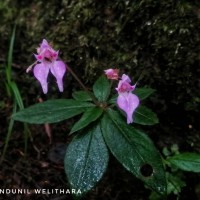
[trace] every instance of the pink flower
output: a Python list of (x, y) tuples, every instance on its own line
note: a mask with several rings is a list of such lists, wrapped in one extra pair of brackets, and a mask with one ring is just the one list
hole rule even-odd
[(119, 95), (117, 99), (117, 103), (120, 109), (121, 109), (126, 113), (127, 117), (127, 124), (132, 123), (133, 121), (133, 114), (136, 108), (138, 107), (139, 103), (139, 98), (134, 94), (131, 92), (135, 89), (135, 85), (131, 86), (130, 84), (131, 80), (130, 79), (127, 75), (123, 74), (122, 76), (122, 80), (119, 81), (117, 90)]
[(131, 86), (130, 84), (131, 80), (130, 80), (129, 76), (128, 76), (124, 74), (123, 73), (121, 80), (119, 81), (118, 88), (115, 89), (119, 92), (117, 93), (129, 92), (133, 91), (135, 89), (135, 85)]
[[(44, 38), (42, 42), (40, 45), (41, 46), (37, 48), (37, 54), (35, 54), (36, 62), (39, 64), (36, 64), (33, 70), (34, 75), (41, 85), (44, 93), (45, 95), (48, 91), (48, 86), (47, 79), (49, 72), (49, 71), (55, 76), (60, 93), (61, 92), (63, 92), (63, 77), (66, 71), (66, 66), (64, 62), (59, 60), (58, 59), (58, 54), (59, 52), (54, 50), (48, 43)], [(27, 70), (28, 73), (35, 63), (34, 64), (30, 66)]]
[(117, 80), (118, 80), (118, 76), (119, 70), (117, 69), (108, 69), (103, 71), (105, 72), (105, 73), (108, 79)]

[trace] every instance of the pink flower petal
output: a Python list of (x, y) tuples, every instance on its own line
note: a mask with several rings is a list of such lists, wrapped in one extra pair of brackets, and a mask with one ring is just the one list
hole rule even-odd
[(123, 78), (119, 81), (118, 86), (116, 89), (120, 95), (120, 93), (122, 93), (126, 92), (130, 92), (134, 90), (136, 85), (130, 85), (131, 80), (130, 80), (129, 76), (128, 76), (125, 74), (123, 74), (122, 77)]
[(131, 81), (130, 77), (128, 75), (124, 74), (122, 76), (122, 80), (123, 82), (127, 82), (130, 83)]
[(48, 90), (47, 83), (47, 79), (49, 71), (49, 66), (44, 64), (45, 63), (41, 63), (36, 65), (35, 66), (33, 70), (34, 75), (36, 78), (40, 83), (42, 87), (44, 94), (46, 94)]
[(118, 80), (118, 76), (119, 70), (117, 69), (108, 69), (103, 71), (105, 72), (105, 73), (108, 79), (117, 80)]
[(40, 46), (41, 50), (45, 49), (46, 48), (50, 48), (50, 46), (45, 38), (44, 40), (43, 38), (41, 45)]
[(51, 68), (50, 69), (51, 73), (54, 75), (57, 81), (58, 89), (59, 87), (60, 92), (63, 92), (63, 77), (66, 71), (66, 67), (64, 62), (60, 61), (54, 61), (52, 64)]
[(130, 92), (134, 90), (135, 88), (135, 86), (131, 86), (129, 82), (121, 80), (120, 80), (118, 84), (118, 87), (115, 89), (119, 92), (118, 93)]
[(132, 123), (133, 121), (133, 113), (138, 106), (139, 104), (139, 98), (135, 95), (130, 92), (127, 92), (119, 94), (118, 98), (117, 99), (117, 103), (120, 109), (121, 109), (126, 113), (127, 117), (127, 124)]
[(37, 61), (42, 62), (43, 58), (43, 55), (37, 54), (39, 55), (35, 54), (34, 55), (37, 60)]

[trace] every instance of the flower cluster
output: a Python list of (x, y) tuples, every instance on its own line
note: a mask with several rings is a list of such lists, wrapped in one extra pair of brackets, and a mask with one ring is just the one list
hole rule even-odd
[[(134, 94), (131, 92), (135, 89), (136, 85), (131, 85), (131, 80), (128, 75), (123, 74), (118, 84), (118, 86), (116, 89), (118, 92), (117, 105), (118, 103), (119, 108), (123, 110), (126, 113), (127, 117), (127, 122), (128, 124), (133, 122), (133, 114), (135, 110), (139, 105), (139, 98)], [(108, 79), (116, 79), (117, 76), (118, 78), (118, 74), (116, 74), (116, 69), (107, 69), (109, 70), (105, 70), (105, 74), (106, 74)]]
[[(66, 71), (66, 66), (64, 62), (60, 60), (58, 60), (58, 57), (59, 51), (55, 51), (48, 43), (44, 38), (42, 42), (40, 45), (41, 46), (37, 48), (37, 54), (34, 54), (37, 61), (27, 69), (27, 71), (28, 73), (33, 66), (34, 66), (33, 72), (35, 77), (40, 83), (42, 87), (44, 93), (45, 95), (48, 91), (48, 86), (47, 79), (49, 72), (49, 71), (53, 74), (56, 79), (58, 87), (60, 92), (63, 92), (63, 77)], [(36, 65), (34, 64), (37, 63)]]
[[(36, 59), (36, 62), (31, 65), (26, 71), (29, 72), (32, 68), (34, 66), (33, 72), (36, 79), (40, 82), (42, 89), (45, 95), (48, 91), (48, 84), (47, 79), (50, 71), (56, 79), (58, 87), (60, 92), (63, 92), (63, 77), (66, 71), (66, 66), (64, 62), (60, 60), (58, 60), (58, 57), (59, 51), (54, 50), (44, 38), (42, 42), (40, 45), (37, 49), (37, 54), (34, 54)], [(127, 122), (128, 124), (133, 122), (133, 114), (136, 108), (138, 107), (139, 103), (139, 98), (134, 94), (131, 92), (135, 89), (136, 85), (131, 85), (131, 79), (125, 74), (124, 73), (120, 79), (119, 74), (119, 70), (117, 69), (108, 69), (104, 71), (108, 79), (115, 80), (119, 80), (118, 86), (116, 89), (118, 93), (117, 103), (120, 109), (121, 109), (126, 113), (127, 117)]]

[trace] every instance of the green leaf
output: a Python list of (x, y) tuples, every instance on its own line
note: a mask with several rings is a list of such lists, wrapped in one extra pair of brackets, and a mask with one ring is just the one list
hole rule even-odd
[(40, 103), (31, 106), (18, 112), (11, 117), (15, 120), (16, 120), (29, 123), (38, 124), (49, 123), (53, 123), (65, 120), (79, 114), (83, 112), (88, 108), (90, 107), (94, 107), (95, 105), (91, 103), (78, 101), (70, 99), (61, 99), (57, 100), (50, 100)]
[(168, 195), (172, 193), (176, 194), (177, 196), (180, 193), (182, 188), (186, 186), (186, 184), (179, 176), (174, 174), (166, 173), (167, 181), (167, 193)]
[(178, 154), (174, 156), (168, 158), (167, 161), (169, 161), (169, 162), (177, 167), (182, 170), (187, 171), (196, 172), (200, 172), (200, 154), (194, 153), (182, 153)]
[(166, 184), (165, 173), (162, 161), (159, 153), (152, 142), (147, 135), (129, 125), (125, 124), (123, 119), (121, 119), (121, 115), (114, 111), (109, 109), (102, 119), (101, 127), (102, 129), (103, 135), (107, 145), (112, 153), (125, 168), (131, 172), (138, 178), (145, 182), (149, 187), (161, 194), (166, 194)]
[(148, 108), (144, 106), (140, 105), (135, 111), (133, 115), (134, 115), (133, 118), (134, 122), (139, 124), (146, 125), (153, 125), (158, 123), (159, 121), (159, 120), (156, 114)]
[(75, 91), (72, 95), (75, 100), (82, 101), (92, 101), (92, 99), (90, 95), (85, 91)]
[(115, 104), (117, 101), (118, 94), (113, 95), (109, 100), (108, 103), (111, 104)]
[(6, 69), (5, 73), (6, 71), (6, 76), (8, 85), (10, 86), (10, 84), (12, 77), (12, 69), (13, 53), (14, 48), (15, 36), (16, 29), (16, 25), (15, 23), (13, 30), (10, 42), (8, 56)]
[(109, 82), (105, 76), (101, 76), (94, 84), (93, 87), (93, 91), (96, 98), (101, 102), (105, 102), (107, 99), (110, 93), (110, 86)]
[[(180, 174), (171, 174), (167, 172), (166, 171), (167, 187), (167, 195), (168, 195), (172, 194), (179, 195), (182, 189), (182, 188), (186, 186), (186, 184), (179, 175)], [(150, 196), (149, 195), (149, 200), (162, 200), (161, 196), (157, 193), (156, 192), (152, 192)]]
[(70, 134), (75, 132), (87, 126), (92, 122), (96, 121), (101, 115), (103, 113), (103, 109), (99, 107), (91, 107), (93, 108), (88, 108), (84, 113), (80, 120), (74, 124), (74, 125), (71, 130)]
[(19, 90), (18, 87), (15, 82), (11, 81), (10, 84), (10, 86), (13, 92), (15, 98), (18, 106), (19, 106), (20, 109), (24, 109), (24, 106), (22, 98)]
[(141, 101), (142, 100), (143, 100), (150, 96), (151, 94), (155, 92), (155, 89), (149, 88), (136, 88), (133, 93), (137, 95)]
[(80, 189), (83, 194), (88, 191), (94, 187), (96, 183), (100, 180), (106, 169), (108, 164), (109, 156), (107, 148), (102, 136), (102, 131), (101, 133), (100, 125), (96, 125), (91, 129), (84, 135), (80, 134), (75, 137), (69, 145), (67, 149), (66, 154), (64, 161), (64, 166), (66, 174), (72, 189)]

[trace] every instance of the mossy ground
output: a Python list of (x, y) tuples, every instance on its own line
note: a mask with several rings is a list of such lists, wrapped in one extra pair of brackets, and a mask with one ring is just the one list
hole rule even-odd
[[(151, 0), (145, 1), (106, 1), (96, 1), (88, 0), (72, 1), (66, 0), (58, 1), (54, 0), (46, 1), (7, 0), (0, 2), (0, 42), (1, 46), (0, 51), (0, 148), (3, 149), (5, 137), (13, 106), (13, 99), (8, 97), (5, 88), (5, 76), (4, 72), (11, 35), (14, 25), (16, 24), (16, 34), (13, 58), (13, 67), (12, 76), (19, 88), (26, 107), (37, 102), (38, 98), (47, 99), (61, 97), (66, 98), (71, 97), (71, 92), (79, 88), (78, 86), (68, 73), (65, 78), (65, 92), (58, 95), (54, 81), (50, 80), (53, 85), (47, 97), (41, 94), (40, 87), (32, 76), (25, 73), (26, 68), (34, 61), (33, 53), (40, 42), (44, 38), (53, 43), (55, 49), (60, 49), (61, 58), (71, 66), (89, 88), (96, 78), (107, 68), (118, 68), (123, 72), (129, 73), (135, 82), (139, 78), (138, 87), (148, 86), (156, 89), (156, 93), (146, 102), (158, 115), (160, 120), (160, 124), (152, 127), (146, 127), (146, 130), (160, 151), (165, 147), (169, 147), (174, 144), (178, 145), (180, 151), (200, 152), (199, 120), (200, 86), (200, 55), (200, 37), (199, 28), (200, 24), (199, 1), (176, 1), (172, 0), (162, 1), (155, 1)], [(60, 187), (67, 186), (62, 163), (54, 163), (48, 156), (48, 151), (59, 143), (68, 143), (70, 139), (67, 135), (74, 121), (70, 121), (51, 126), (54, 142), (50, 145), (43, 126), (30, 126), (33, 141), (29, 141), (26, 159), (24, 154), (23, 131), (22, 124), (16, 122), (5, 159), (1, 165), (0, 174), (0, 183), (2, 188), (9, 187)], [(134, 178), (112, 159), (108, 171), (96, 188), (87, 195), (85, 199), (148, 199), (149, 190), (145, 189), (141, 182)], [(185, 180), (187, 185), (180, 194), (180, 199), (200, 199), (199, 188), (199, 174), (186, 173)], [(34, 197), (34, 199), (63, 199), (63, 197), (45, 197)], [(169, 197), (170, 200), (176, 197)], [(72, 198), (68, 195), (67, 199)]]

